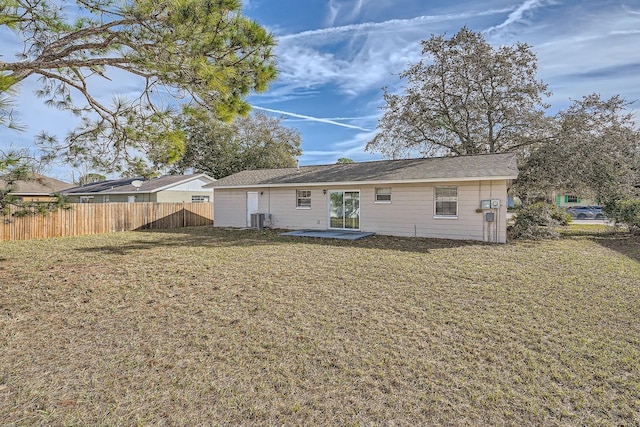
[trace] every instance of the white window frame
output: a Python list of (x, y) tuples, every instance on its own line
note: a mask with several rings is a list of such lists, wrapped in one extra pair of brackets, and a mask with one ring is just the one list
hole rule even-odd
[[(361, 213), (361, 193), (360, 189), (346, 189), (342, 190), (329, 190), (327, 200), (327, 224), (329, 229), (336, 230), (361, 230), (361, 222), (362, 218)], [(344, 222), (342, 227), (331, 227), (331, 207), (332, 199), (331, 197), (333, 193), (342, 193), (343, 203), (341, 209), (343, 216), (343, 220), (345, 213), (345, 201), (344, 197), (345, 193), (357, 193), (357, 200), (358, 206), (357, 210), (358, 224), (358, 228), (344, 227)]]
[[(311, 190), (309, 189), (296, 189), (296, 209), (311, 209)], [(302, 204), (301, 202), (305, 200), (308, 200), (308, 204)]]
[(103, 195), (103, 203), (108, 203), (109, 201), (109, 195)]
[(375, 191), (375, 203), (388, 204), (392, 203), (392, 188), (390, 187), (376, 187), (374, 191)]
[(191, 202), (194, 203), (206, 203), (210, 202), (210, 196), (206, 195), (192, 195), (191, 198)]
[(80, 203), (93, 203), (94, 196), (80, 196), (79, 201), (80, 199)]
[[(435, 186), (434, 189), (434, 218), (451, 219), (457, 219), (459, 211), (458, 188), (457, 186)], [(450, 214), (438, 213), (438, 202), (455, 202), (456, 211), (455, 214)], [(438, 195), (439, 190), (451, 190), (455, 188), (455, 196), (447, 195)]]

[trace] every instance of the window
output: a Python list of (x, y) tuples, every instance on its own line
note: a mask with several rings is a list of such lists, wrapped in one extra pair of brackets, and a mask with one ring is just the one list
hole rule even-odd
[(94, 196), (80, 196), (80, 203), (91, 203), (93, 202)]
[(435, 215), (438, 216), (453, 217), (457, 216), (457, 209), (458, 205), (457, 194), (457, 187), (435, 187)]
[(391, 201), (391, 188), (389, 187), (383, 187), (381, 188), (375, 188), (375, 202), (388, 203), (392, 202)]
[(565, 195), (565, 203), (580, 203), (580, 199), (577, 196), (573, 195)]
[(309, 190), (296, 190), (296, 208), (305, 208), (307, 209), (311, 208), (311, 191)]
[(108, 203), (109, 201), (109, 196), (107, 195), (103, 195), (103, 203)]
[(191, 198), (192, 203), (206, 203), (210, 201), (210, 199), (208, 195), (193, 195)]

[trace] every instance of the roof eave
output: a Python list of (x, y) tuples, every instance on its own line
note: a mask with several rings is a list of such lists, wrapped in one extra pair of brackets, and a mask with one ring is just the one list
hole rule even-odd
[(18, 196), (55, 196), (53, 195), (60, 193), (58, 192), (29, 192), (27, 191), (23, 192), (17, 191), (13, 192), (12, 190), (11, 195)]
[(137, 191), (117, 192), (106, 190), (105, 191), (97, 192), (75, 193), (68, 193), (64, 195), (69, 196), (84, 196), (105, 195), (111, 195), (134, 194), (149, 194), (153, 192), (149, 191)]
[(141, 194), (150, 194), (165, 190), (174, 186), (189, 182), (196, 179), (203, 178), (206, 180), (211, 181), (210, 185), (214, 183), (215, 179), (203, 173), (201, 173), (158, 188), (147, 190), (139, 190), (141, 189), (122, 191), (115, 191), (119, 188), (130, 185), (129, 183), (121, 185), (117, 185), (112, 189), (107, 189), (99, 191), (94, 191), (66, 193), (67, 196), (82, 195), (109, 195), (134, 194), (132, 193)]
[(402, 184), (424, 183), (447, 182), (460, 182), (479, 181), (502, 180), (513, 180), (517, 178), (517, 174), (515, 175), (487, 176), (479, 177), (461, 177), (441, 178), (419, 179), (389, 180), (353, 181), (329, 182), (322, 182), (308, 183), (304, 182), (296, 183), (265, 183), (234, 185), (224, 185), (216, 186), (209, 184), (202, 188), (225, 189), (260, 188), (291, 187), (298, 187), (303, 186), (310, 187), (335, 186), (379, 185)]
[(174, 183), (165, 185), (165, 186), (159, 188), (157, 189), (147, 191), (150, 192), (155, 192), (162, 191), (168, 188), (170, 188), (174, 186), (186, 183), (197, 179), (203, 178), (206, 180), (208, 180), (212, 182), (202, 187), (203, 188), (214, 183), (215, 179), (203, 173), (201, 173), (188, 178), (186, 178), (183, 180), (178, 181)]

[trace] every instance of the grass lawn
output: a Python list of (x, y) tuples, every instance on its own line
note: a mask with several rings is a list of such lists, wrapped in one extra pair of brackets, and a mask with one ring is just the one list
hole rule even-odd
[(424, 239), (405, 239), (377, 236), (354, 242), (282, 237), (273, 232), (223, 231), (205, 227), (162, 232), (136, 232), (0, 244), (0, 424), (5, 425), (513, 425), (587, 425), (636, 426), (640, 424), (640, 238), (597, 230), (569, 233), (559, 240), (498, 245)]

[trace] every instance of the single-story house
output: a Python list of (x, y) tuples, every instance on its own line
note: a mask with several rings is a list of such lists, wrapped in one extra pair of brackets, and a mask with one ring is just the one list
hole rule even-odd
[(595, 199), (585, 198), (574, 194), (554, 193), (555, 198), (555, 202), (556, 206), (564, 208), (576, 206), (590, 206), (599, 204)]
[(146, 180), (142, 178), (125, 178), (101, 181), (71, 188), (63, 192), (70, 202), (77, 203), (138, 202), (213, 202), (213, 190), (204, 186), (216, 181), (207, 175), (201, 173), (189, 175), (168, 175)]
[[(54, 194), (59, 193), (73, 186), (73, 185), (53, 178), (38, 174), (33, 173), (30, 179), (14, 181), (15, 187), (10, 193), (26, 202), (50, 202), (55, 199)], [(0, 177), (0, 189), (6, 190), (8, 183)]]
[(206, 186), (215, 189), (214, 209), (216, 213), (214, 227), (247, 227), (251, 225), (252, 213), (264, 213), (266, 226), (288, 229), (340, 229), (366, 231), (386, 235), (465, 239), (506, 243), (507, 190), (518, 174), (515, 154), (495, 154), (471, 156), (378, 161), (288, 168), (243, 171), (218, 180)]

